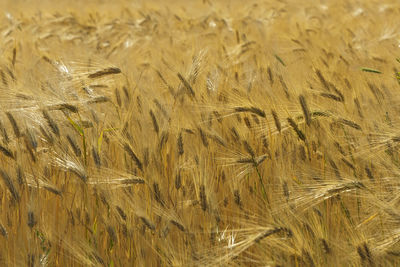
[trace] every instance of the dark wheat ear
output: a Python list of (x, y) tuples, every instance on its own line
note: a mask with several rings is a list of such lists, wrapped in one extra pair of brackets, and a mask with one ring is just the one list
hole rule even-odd
[(75, 139), (69, 135), (66, 136), (66, 137), (68, 141), (76, 156), (81, 156), (81, 151), (79, 146), (75, 141)]
[(4, 170), (0, 170), (0, 176), (2, 177), (3, 181), (4, 182), (6, 186), (9, 190), (11, 194), (14, 199), (14, 200), (19, 201), (20, 199), (20, 195), (15, 187), (13, 182), (10, 177)]
[(59, 137), (60, 135), (60, 131), (58, 126), (55, 122), (50, 116), (48, 112), (45, 110), (42, 111), (43, 116), (47, 122), (50, 128), (55, 135)]
[(277, 114), (275, 110), (273, 109), (272, 108), (271, 113), (272, 114), (274, 121), (275, 125), (278, 131), (281, 132), (281, 123)]
[(301, 105), (303, 112), (307, 125), (310, 125), (311, 123), (311, 117), (310, 113), (305, 97), (302, 95), (299, 96), (299, 101)]
[(195, 93), (192, 87), (186, 79), (179, 73), (177, 73), (177, 75), (179, 79), (183, 84), (184, 86), (187, 90), (189, 94), (192, 98), (195, 98)]
[(155, 115), (154, 114), (152, 110), (151, 109), (149, 113), (153, 124), (154, 129), (157, 134), (159, 133), (159, 128), (157, 120)]
[(306, 137), (303, 132), (299, 129), (297, 124), (293, 119), (289, 117), (290, 118), (287, 118), (289, 124), (293, 129), (301, 140), (305, 142), (306, 141)]
[(327, 91), (330, 92), (330, 90), (329, 83), (328, 83), (323, 75), (319, 69), (317, 69), (316, 68), (315, 73), (322, 84)]
[(98, 153), (96, 148), (94, 147), (92, 147), (92, 152), (93, 160), (96, 166), (99, 168), (101, 165), (100, 155)]
[(140, 217), (140, 218), (144, 225), (149, 229), (153, 231), (157, 230), (156, 229), (155, 225), (147, 218), (143, 216)]
[(14, 159), (14, 153), (12, 151), (5, 147), (1, 145), (0, 146), (0, 150), (3, 154), (4, 155), (12, 159)]
[(206, 211), (208, 207), (207, 200), (206, 192), (205, 187), (206, 186), (202, 185), (200, 187), (200, 191), (199, 195), (201, 207), (203, 211)]
[(21, 137), (21, 134), (20, 129), (14, 117), (10, 112), (6, 112), (6, 116), (7, 116), (12, 126), (14, 133), (17, 138)]
[(0, 121), (0, 131), (4, 141), (6, 144), (9, 143), (10, 140), (6, 129), (3, 124), (1, 120)]
[(117, 74), (121, 73), (121, 70), (119, 68), (113, 67), (111, 67), (109, 68), (92, 73), (88, 75), (88, 78), (94, 79), (95, 78), (99, 78), (108, 75)]
[(254, 107), (235, 107), (234, 110), (236, 112), (250, 112), (259, 116), (263, 118), (265, 118), (266, 115), (264, 111), (259, 108), (252, 106)]
[(180, 132), (177, 140), (178, 152), (179, 156), (182, 156), (184, 154), (184, 150), (183, 141), (182, 132)]
[(142, 171), (143, 171), (143, 167), (142, 163), (133, 151), (129, 144), (127, 143), (124, 144), (124, 149), (135, 163), (136, 163), (137, 167)]

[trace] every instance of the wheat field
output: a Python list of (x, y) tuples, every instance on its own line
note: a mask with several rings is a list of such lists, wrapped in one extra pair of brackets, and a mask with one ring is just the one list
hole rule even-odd
[(400, 3), (396, 1), (352, 1), (348, 0), (194, 1), (17, 1), (5, 0), (0, 3), (0, 38), (2, 55), (0, 62), (0, 266), (367, 266), (400, 266), (400, 84), (398, 80), (400, 65)]

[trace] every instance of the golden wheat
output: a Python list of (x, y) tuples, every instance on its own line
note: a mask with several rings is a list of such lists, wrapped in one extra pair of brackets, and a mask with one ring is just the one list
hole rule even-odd
[(136, 1), (120, 0), (109, 3), (99, 0), (79, 1), (5, 1), (1, 2), (0, 35), (1, 49), (0, 76), (0, 266), (400, 266), (400, 160), (399, 27), (400, 4), (392, 0), (345, 1), (255, 1)]

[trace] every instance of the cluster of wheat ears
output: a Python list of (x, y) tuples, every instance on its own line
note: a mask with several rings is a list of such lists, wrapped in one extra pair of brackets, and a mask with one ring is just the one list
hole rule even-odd
[(86, 4), (14, 1), (2, 6), (0, 29), (1, 54), (0, 67), (0, 266), (400, 266), (400, 86), (397, 79), (400, 36), (399, 27), (400, 4), (396, 1), (223, 1), (216, 3), (205, 1), (136, 2), (122, 1), (90, 1)]

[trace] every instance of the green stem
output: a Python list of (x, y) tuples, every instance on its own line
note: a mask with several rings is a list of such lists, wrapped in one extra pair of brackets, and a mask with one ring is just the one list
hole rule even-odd
[(264, 198), (265, 200), (266, 198), (268, 205), (269, 203), (269, 201), (267, 196), (265, 187), (263, 181), (262, 177), (258, 169), (257, 163), (256, 163), (255, 159), (253, 159), (253, 163), (259, 178), (261, 186), (261, 190), (263, 194)]
[(86, 166), (87, 164), (87, 154), (86, 141), (85, 134), (82, 134), (82, 138), (83, 148), (84, 160)]

